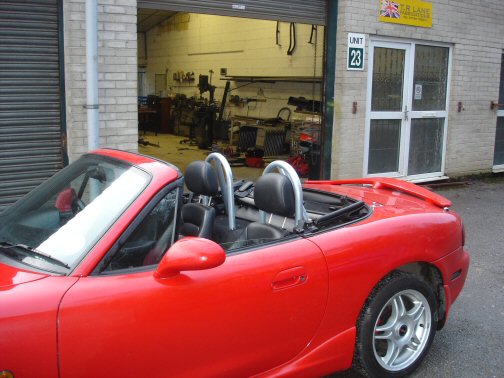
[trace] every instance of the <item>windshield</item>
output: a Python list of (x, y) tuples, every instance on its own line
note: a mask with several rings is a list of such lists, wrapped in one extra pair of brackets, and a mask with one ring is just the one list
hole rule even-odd
[(0, 251), (9, 249), (8, 255), (27, 265), (54, 272), (54, 264), (68, 268), (75, 266), (145, 188), (151, 177), (145, 172), (133, 166), (108, 158), (95, 155), (87, 155), (67, 167), (6, 210), (0, 216)]

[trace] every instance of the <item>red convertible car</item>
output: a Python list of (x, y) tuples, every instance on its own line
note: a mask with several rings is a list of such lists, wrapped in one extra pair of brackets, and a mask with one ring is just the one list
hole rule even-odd
[(184, 176), (175, 166), (148, 157), (104, 148), (85, 155), (0, 214), (0, 377), (128, 377), (318, 377), (350, 368), (371, 377), (407, 375), (419, 365), (429, 349), (436, 331), (442, 328), (466, 278), (470, 258), (464, 247), (464, 229), (460, 218), (451, 209), (449, 200), (413, 184), (388, 178), (372, 178), (338, 181), (307, 181), (303, 185), (290, 165), (280, 161), (270, 163), (256, 182), (234, 181), (231, 168), (223, 156), (215, 152), (188, 166)]

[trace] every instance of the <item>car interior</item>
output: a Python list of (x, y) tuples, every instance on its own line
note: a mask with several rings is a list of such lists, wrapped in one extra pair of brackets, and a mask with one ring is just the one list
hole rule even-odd
[[(256, 182), (239, 180), (233, 181), (231, 168), (224, 157), (217, 153), (212, 153), (203, 161), (195, 161), (189, 164), (185, 172), (184, 181), (188, 191), (182, 195), (180, 211), (173, 210), (177, 201), (173, 195), (169, 201), (170, 205), (157, 205), (121, 247), (108, 264), (99, 269), (100, 273), (113, 273), (119, 270), (157, 264), (170, 244), (169, 235), (173, 235), (171, 242), (189, 236), (206, 238), (220, 244), (228, 255), (250, 251), (259, 245), (264, 246), (297, 237), (301, 234), (307, 235), (348, 224), (365, 218), (371, 211), (363, 202), (347, 197), (311, 189), (302, 188), (298, 175), (286, 162), (277, 161), (270, 164)], [(175, 213), (178, 213), (177, 226), (173, 223)]]
[[(252, 245), (273, 242), (304, 233), (311, 233), (353, 222), (367, 216), (370, 211), (363, 202), (347, 197), (311, 189), (302, 188), (298, 174), (284, 161), (275, 161), (270, 164), (256, 182), (248, 181), (233, 181), (231, 169), (225, 159), (221, 159), (218, 153), (213, 153), (204, 161), (196, 161), (188, 165), (185, 176), (185, 182), (189, 192), (184, 195), (184, 203), (182, 209), (182, 222), (178, 236), (196, 236), (205, 237), (221, 244), (228, 254)], [(232, 192), (232, 198), (228, 198), (223, 194)], [(191, 211), (192, 217), (186, 216)]]
[[(188, 192), (180, 196), (180, 189), (172, 190), (156, 204), (130, 232), (119, 239), (117, 247), (106, 256), (98, 268), (99, 273), (104, 273), (157, 264), (170, 245), (177, 240), (187, 236), (194, 236), (209, 239), (221, 245), (227, 254), (239, 253), (253, 249), (257, 245), (265, 245), (342, 226), (362, 219), (370, 213), (370, 209), (362, 202), (348, 197), (302, 187), (299, 177), (289, 164), (281, 160), (270, 163), (256, 182), (233, 179), (231, 168), (224, 156), (218, 153), (212, 153), (203, 161), (195, 161), (188, 165), (184, 178)], [(26, 234), (30, 229), (37, 233), (46, 232), (47, 237), (67, 223), (89, 203), (88, 183), (92, 180), (98, 182), (100, 191), (114, 178), (113, 172), (98, 166), (84, 173), (81, 183), (75, 187), (67, 187), (56, 194), (50, 213), (54, 219), (48, 217), (47, 206), (29, 214), (18, 221), (15, 230)]]

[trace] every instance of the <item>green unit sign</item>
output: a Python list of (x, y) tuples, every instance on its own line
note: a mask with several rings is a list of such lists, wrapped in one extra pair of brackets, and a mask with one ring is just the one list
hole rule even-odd
[(348, 33), (348, 42), (347, 65), (347, 70), (364, 70), (364, 64), (365, 42), (365, 34)]

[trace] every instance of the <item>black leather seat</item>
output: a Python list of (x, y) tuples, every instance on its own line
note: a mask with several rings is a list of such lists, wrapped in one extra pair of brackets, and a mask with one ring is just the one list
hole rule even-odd
[[(213, 231), (213, 226), (215, 219), (215, 208), (200, 203), (187, 203), (182, 207), (181, 216), (182, 223), (179, 232), (179, 237), (190, 236), (194, 236), (211, 239)], [(203, 161), (196, 161), (189, 164), (186, 169), (185, 176), (185, 182), (188, 189), (196, 195), (213, 196), (217, 194), (219, 189), (218, 182), (214, 169), (210, 163)]]
[[(263, 175), (257, 180), (254, 192), (254, 199), (256, 207), (268, 213), (279, 215), (283, 217), (294, 217), (295, 211), (295, 199), (293, 185), (287, 176), (277, 173), (268, 173)], [(254, 240), (279, 239), (290, 233), (286, 230), (267, 223), (253, 222), (248, 225), (240, 236), (238, 242), (249, 240)]]

